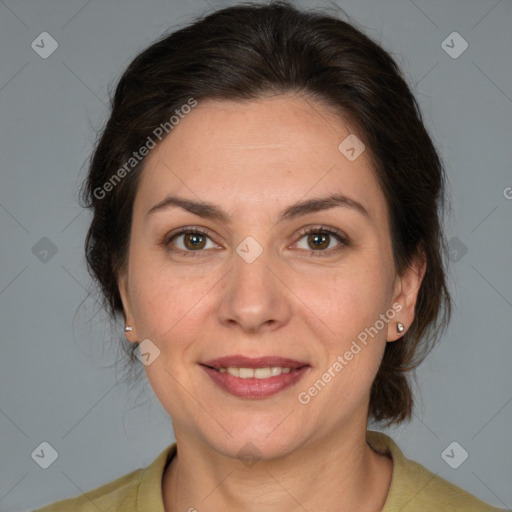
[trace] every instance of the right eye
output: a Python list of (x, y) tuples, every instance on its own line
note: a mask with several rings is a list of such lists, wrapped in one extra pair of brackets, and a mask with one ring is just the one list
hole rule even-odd
[(173, 244), (177, 245), (177, 252), (187, 253), (186, 256), (196, 256), (195, 252), (203, 252), (202, 249), (209, 249), (206, 246), (209, 239), (213, 243), (209, 235), (204, 231), (194, 228), (189, 228), (187, 229), (183, 229), (177, 232), (167, 236), (164, 242), (164, 245), (174, 251)]

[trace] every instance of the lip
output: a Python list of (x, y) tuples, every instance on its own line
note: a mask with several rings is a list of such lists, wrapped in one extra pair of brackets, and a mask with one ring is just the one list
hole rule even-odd
[[(269, 397), (286, 389), (298, 382), (309, 369), (310, 364), (291, 359), (273, 356), (266, 356), (255, 358), (250, 358), (239, 355), (234, 355), (210, 360), (199, 364), (204, 372), (223, 390), (237, 397), (249, 399), (261, 399)], [(264, 368), (274, 366), (282, 367), (291, 369), (290, 373), (282, 374), (264, 379), (250, 378), (245, 379), (218, 371), (218, 368), (236, 367), (251, 368)]]
[(286, 358), (274, 356), (264, 356), (256, 358), (251, 358), (240, 355), (233, 355), (219, 358), (207, 361), (200, 364), (214, 368), (226, 367), (262, 368), (274, 366), (296, 369), (300, 368), (304, 366), (309, 366), (308, 363)]

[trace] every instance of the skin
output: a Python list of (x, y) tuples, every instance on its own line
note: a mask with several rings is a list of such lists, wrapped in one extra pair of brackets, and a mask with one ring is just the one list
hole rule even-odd
[[(166, 511), (209, 510), (282, 511), (304, 510), (380, 511), (384, 505), (392, 474), (392, 459), (373, 451), (365, 441), (370, 391), (387, 342), (398, 340), (397, 322), (411, 326), (417, 295), (425, 270), (425, 258), (418, 258), (404, 275), (398, 276), (394, 268), (386, 202), (370, 164), (368, 150), (351, 162), (337, 148), (352, 131), (344, 120), (310, 97), (286, 94), (245, 102), (201, 101), (148, 156), (135, 199), (127, 267), (118, 281), (127, 323), (134, 330), (126, 336), (133, 342), (150, 339), (161, 353), (145, 370), (151, 387), (172, 419), (179, 453), (166, 470), (161, 484)], [(307, 362), (311, 368), (296, 385), (266, 399), (241, 399), (218, 388), (197, 363), (237, 353), (250, 357), (275, 355)], [(306, 406), (299, 403), (297, 396), (315, 383), (360, 334), (395, 304), (402, 309)], [(337, 207), (278, 222), (279, 213), (294, 202), (339, 193), (363, 204), (368, 216), (348, 207)], [(216, 203), (231, 218), (228, 223), (201, 217), (177, 207), (162, 208), (148, 216), (147, 211), (170, 195)], [(346, 246), (330, 235), (324, 246), (299, 233), (303, 227), (322, 227), (339, 229), (349, 240)], [(189, 226), (209, 230), (198, 251), (184, 234), (165, 245), (166, 236)], [(264, 252), (249, 264), (235, 250), (250, 235)], [(250, 442), (260, 457), (256, 464), (248, 468), (236, 454)]]

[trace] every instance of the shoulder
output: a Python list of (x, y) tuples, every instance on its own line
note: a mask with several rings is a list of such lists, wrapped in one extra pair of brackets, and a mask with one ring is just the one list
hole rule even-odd
[(124, 510), (131, 510), (135, 502), (137, 489), (140, 483), (144, 469), (138, 469), (119, 478), (76, 497), (62, 500), (38, 509), (33, 512), (63, 512), (78, 511), (82, 512), (115, 511), (122, 502), (125, 506)]
[(140, 468), (124, 475), (119, 478), (101, 486), (72, 498), (61, 500), (38, 509), (33, 512), (99, 512), (133, 512), (138, 511), (137, 503), (143, 503), (153, 512), (164, 512), (161, 485), (162, 477), (167, 464), (176, 452), (176, 444), (172, 444), (163, 450), (153, 462), (147, 468)]
[(435, 474), (420, 464), (405, 457), (395, 442), (388, 436), (380, 432), (367, 431), (367, 441), (377, 452), (389, 454), (393, 460), (393, 472), (392, 479), (385, 505), (382, 512), (393, 512), (397, 510), (404, 512), (430, 512), (434, 510), (438, 512), (502, 512), (503, 509), (496, 508), (482, 501), (468, 492)]

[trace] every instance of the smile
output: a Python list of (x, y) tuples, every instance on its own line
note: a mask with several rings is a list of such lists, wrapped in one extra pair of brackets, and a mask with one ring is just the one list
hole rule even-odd
[(281, 392), (297, 383), (310, 368), (309, 364), (294, 360), (272, 356), (256, 358), (249, 358), (242, 356), (230, 356), (199, 364), (202, 369), (221, 390), (237, 397), (249, 399), (263, 399)]
[(273, 367), (268, 367), (260, 368), (252, 369), (254, 368), (223, 367), (216, 369), (222, 373), (229, 373), (230, 375), (244, 379), (252, 378), (261, 379), (265, 379), (281, 375), (283, 373), (289, 373), (291, 370), (291, 368), (284, 368), (275, 366)]

